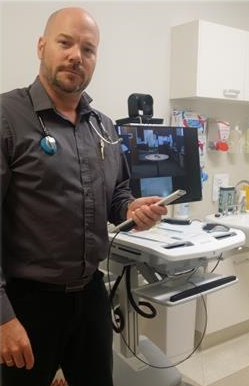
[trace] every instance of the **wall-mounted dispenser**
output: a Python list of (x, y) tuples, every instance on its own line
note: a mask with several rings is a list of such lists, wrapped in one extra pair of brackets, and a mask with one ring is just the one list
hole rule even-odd
[(227, 152), (229, 148), (228, 139), (229, 141), (230, 129), (230, 123), (225, 121), (217, 120), (208, 120), (208, 149), (211, 150), (216, 150), (218, 151)]

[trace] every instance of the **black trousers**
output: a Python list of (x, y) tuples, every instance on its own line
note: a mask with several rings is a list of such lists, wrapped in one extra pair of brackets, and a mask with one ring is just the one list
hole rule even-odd
[(112, 375), (112, 330), (110, 305), (107, 293), (101, 274), (98, 270), (91, 281), (81, 291), (69, 293), (61, 292), (51, 292), (27, 289), (22, 288), (18, 285), (11, 285), (7, 290), (9, 296), (17, 317), (26, 329), (31, 343), (35, 359), (34, 367), (30, 370), (23, 369), (1, 365), (2, 379), (1, 386), (50, 386), (58, 367), (61, 367), (69, 386), (113, 386)]

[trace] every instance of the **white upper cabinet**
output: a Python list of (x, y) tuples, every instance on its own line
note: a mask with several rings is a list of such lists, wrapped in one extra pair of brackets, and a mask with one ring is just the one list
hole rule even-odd
[(200, 20), (197, 20), (192, 22), (174, 27), (172, 28), (171, 51), (171, 77), (170, 98), (182, 98), (199, 97), (214, 98), (245, 101), (249, 101), (249, 32), (221, 25)]
[(245, 98), (248, 102), (249, 100), (249, 32), (246, 32), (246, 53), (245, 70), (245, 86), (244, 90)]

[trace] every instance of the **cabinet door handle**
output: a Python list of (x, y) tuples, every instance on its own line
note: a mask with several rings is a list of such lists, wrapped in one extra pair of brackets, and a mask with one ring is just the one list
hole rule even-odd
[(224, 89), (223, 91), (223, 95), (226, 97), (235, 98), (233, 97), (238, 97), (239, 93), (240, 95), (240, 90), (236, 89)]

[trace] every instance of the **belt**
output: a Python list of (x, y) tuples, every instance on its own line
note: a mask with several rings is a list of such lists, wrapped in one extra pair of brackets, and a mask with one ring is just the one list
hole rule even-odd
[(63, 292), (67, 293), (80, 291), (92, 280), (94, 275), (91, 275), (80, 279), (63, 284), (59, 284), (42, 282), (33, 280), (18, 278), (14, 278), (7, 284), (14, 285), (19, 285), (23, 288), (36, 290), (43, 291), (59, 292)]

